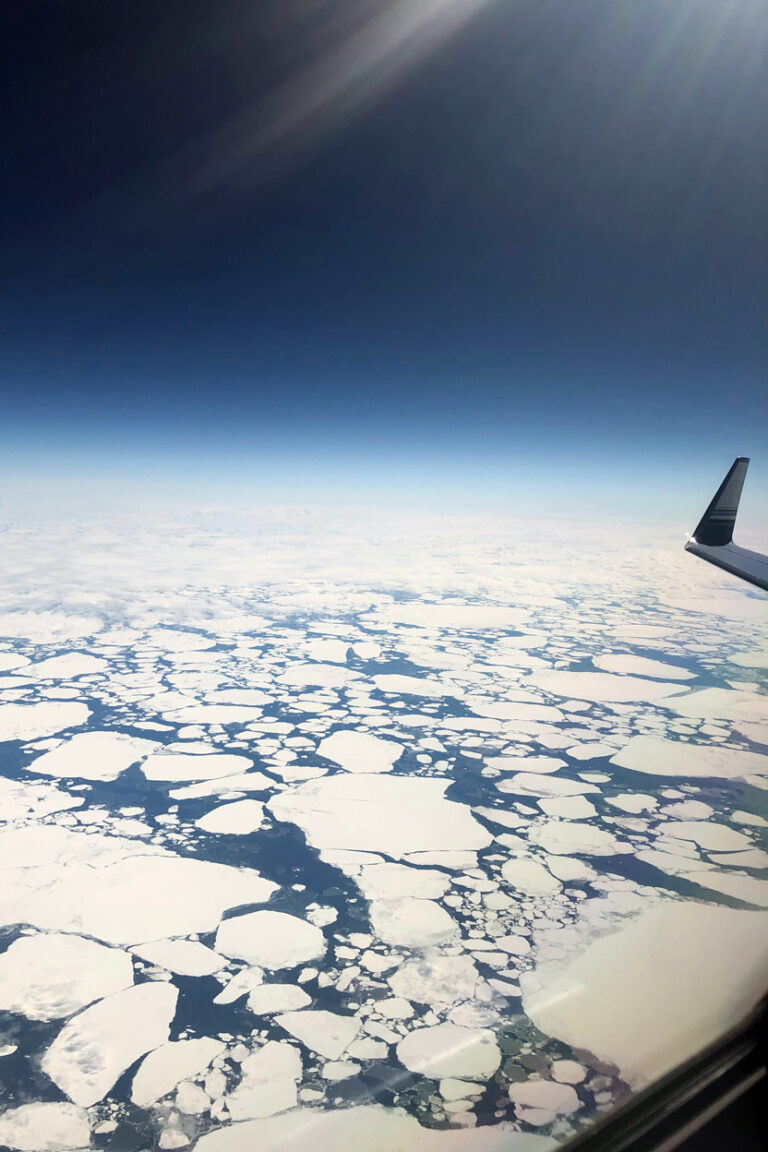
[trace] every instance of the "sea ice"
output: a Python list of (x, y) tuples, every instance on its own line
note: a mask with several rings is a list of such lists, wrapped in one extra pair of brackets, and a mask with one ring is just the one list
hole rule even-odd
[(176, 974), (188, 976), (206, 976), (221, 970), (227, 963), (226, 959), (198, 941), (177, 939), (175, 940), (160, 940), (134, 947), (130, 950), (149, 963), (156, 965)]
[(529, 756), (513, 755), (487, 757), (486, 762), (488, 766), (505, 773), (522, 773), (545, 774), (557, 772), (561, 768), (566, 766), (566, 761), (555, 757), (534, 755)]
[(75, 778), (91, 780), (113, 780), (123, 771), (146, 756), (157, 748), (156, 742), (120, 733), (91, 731), (74, 735), (54, 749), (33, 760), (27, 767), (27, 771), (60, 778)]
[(0, 1009), (17, 1013), (36, 1020), (53, 1020), (68, 1016), (94, 1001), (131, 986), (133, 982), (133, 966), (127, 953), (81, 937), (54, 933), (18, 937), (0, 957)]
[(536, 861), (523, 859), (512, 859), (505, 862), (502, 868), (502, 875), (505, 881), (514, 888), (529, 895), (544, 895), (560, 891), (561, 885), (544, 866)]
[[(297, 1084), (303, 1073), (301, 1057), (297, 1048), (287, 1042), (269, 1041), (246, 1058), (241, 1065), (243, 1077), (239, 1086), (226, 1097), (229, 1113), (236, 1122), (271, 1116), (294, 1107), (297, 1102)], [(242, 1132), (237, 1123), (233, 1130)]]
[(0, 704), (0, 742), (33, 740), (55, 734), (69, 728), (78, 727), (86, 723), (91, 714), (90, 709), (83, 703), (78, 702), (46, 701), (31, 703), (10, 703)]
[(649, 679), (599, 672), (573, 672), (562, 670), (533, 671), (528, 681), (541, 689), (554, 695), (606, 703), (649, 702), (680, 692), (680, 686)]
[(79, 807), (84, 803), (84, 796), (77, 797), (62, 791), (53, 785), (45, 783), (22, 782), (0, 777), (0, 823), (12, 824), (32, 819), (37, 820), (46, 815)]
[(664, 825), (664, 835), (684, 840), (690, 840), (707, 850), (733, 852), (752, 847), (752, 842), (748, 836), (732, 828), (710, 820), (694, 821), (686, 821), (680, 820)]
[(32, 664), (24, 668), (24, 674), (39, 680), (49, 679), (64, 680), (70, 679), (83, 675), (88, 675), (105, 671), (109, 666), (108, 662), (101, 658), (79, 653), (68, 653), (58, 656), (49, 658), (38, 663)]
[(604, 654), (593, 657), (593, 663), (595, 667), (609, 673), (632, 674), (642, 677), (666, 680), (686, 680), (695, 678), (695, 674), (682, 667), (664, 662), (632, 655), (620, 654)]
[(86, 1113), (73, 1104), (55, 1102), (26, 1104), (6, 1111), (0, 1116), (0, 1144), (19, 1152), (57, 1152), (86, 1148), (90, 1142), (90, 1130)]
[(357, 1036), (359, 1028), (359, 1022), (356, 1016), (348, 1016), (328, 1011), (317, 1010), (287, 1012), (274, 1018), (279, 1025), (310, 1049), (331, 1060), (337, 1060)]
[(327, 1110), (305, 1107), (269, 1118), (223, 1127), (206, 1134), (197, 1143), (195, 1152), (239, 1152), (251, 1148), (268, 1149), (272, 1152), (307, 1152), (311, 1149), (331, 1149), (335, 1152), (435, 1152), (552, 1152), (552, 1140), (533, 1134), (521, 1133), (505, 1123), (473, 1129), (438, 1130), (422, 1127), (414, 1116), (375, 1105)]
[(216, 937), (216, 949), (225, 955), (245, 960), (249, 963), (271, 970), (295, 966), (323, 955), (326, 947), (325, 938), (319, 928), (297, 917), (285, 913), (263, 910), (225, 919), (220, 925)]
[(466, 955), (444, 955), (437, 952), (430, 952), (405, 962), (386, 980), (394, 995), (414, 1002), (428, 1004), (437, 1009), (445, 1008), (466, 1000), (473, 1000), (486, 986), (478, 973), (472, 958)]
[(151, 982), (137, 985), (109, 996), (75, 1016), (64, 1026), (43, 1058), (41, 1068), (71, 1100), (82, 1107), (88, 1107), (102, 1099), (123, 1072), (148, 1051), (166, 1042), (175, 1011), (178, 991), (169, 984)]
[(380, 674), (373, 677), (374, 684), (378, 690), (386, 694), (411, 695), (434, 698), (457, 694), (454, 686), (432, 678), (390, 674)]
[(292, 984), (268, 983), (259, 985), (250, 992), (247, 1003), (248, 1009), (256, 1015), (271, 1015), (276, 1013), (297, 1010), (308, 1006), (312, 1002), (310, 997), (300, 986)]
[(319, 755), (336, 763), (348, 772), (389, 772), (403, 752), (403, 746), (397, 742), (388, 740), (366, 733), (349, 730), (342, 730), (335, 732), (320, 743), (317, 750)]
[(243, 799), (217, 807), (195, 822), (196, 826), (203, 831), (213, 834), (248, 835), (258, 830), (263, 823), (264, 807), (262, 803), (251, 799)]
[(581, 1105), (577, 1094), (571, 1085), (551, 1081), (531, 1079), (523, 1082), (514, 1082), (509, 1086), (508, 1094), (515, 1107), (516, 1114), (522, 1119), (526, 1120), (526, 1112), (531, 1109), (542, 1109), (557, 1115), (570, 1115), (579, 1109)]
[(318, 663), (296, 663), (288, 666), (278, 679), (287, 685), (301, 687), (317, 687), (336, 688), (343, 687), (355, 680), (360, 680), (360, 674), (336, 664)]
[(596, 815), (598, 810), (583, 796), (563, 796), (554, 798), (538, 800), (539, 806), (544, 813), (550, 816), (568, 819), (587, 819)]
[(594, 825), (561, 820), (552, 820), (539, 824), (529, 831), (529, 839), (549, 853), (557, 855), (580, 854), (606, 856), (632, 851), (629, 846), (620, 842), (609, 832)]
[(212, 751), (208, 754), (186, 754), (178, 752), (161, 752), (149, 756), (141, 766), (141, 770), (146, 779), (172, 782), (208, 780), (246, 772), (251, 766), (250, 758), (236, 754), (216, 753)]
[(520, 977), (525, 1010), (538, 1028), (572, 1046), (587, 1049), (618, 1064), (624, 1077), (636, 1086), (656, 1078), (704, 1048), (741, 1019), (763, 993), (768, 949), (768, 915), (691, 902), (666, 900), (644, 910), (629, 924), (594, 940), (563, 960), (543, 961)]
[(449, 942), (458, 936), (458, 926), (448, 913), (438, 904), (430, 900), (406, 897), (396, 901), (373, 901), (370, 906), (370, 915), (373, 928), (380, 939), (396, 947), (425, 948)]
[[(8, 860), (0, 887), (0, 924), (26, 923), (42, 929), (87, 934), (108, 943), (130, 945), (214, 930), (226, 909), (247, 903), (263, 903), (278, 887), (254, 871), (171, 854), (144, 844), (93, 833), (73, 833), (59, 828), (42, 826), (0, 833), (0, 860)], [(98, 884), (94, 884), (94, 862), (98, 860)]]
[(131, 1095), (132, 1101), (140, 1107), (145, 1107), (172, 1092), (180, 1082), (204, 1071), (216, 1057), (226, 1048), (222, 1041), (208, 1037), (193, 1039), (162, 1044), (146, 1055), (133, 1079)]
[(483, 848), (492, 842), (491, 834), (473, 819), (467, 806), (444, 799), (444, 794), (449, 782), (445, 780), (370, 774), (337, 774), (308, 782), (275, 796), (267, 805), (278, 820), (294, 822), (301, 827), (313, 847), (373, 851), (397, 857), (414, 852)]
[(709, 743), (697, 744), (669, 740), (662, 737), (639, 735), (634, 737), (612, 758), (611, 763), (627, 769), (652, 775), (733, 779), (744, 778), (750, 775), (768, 775), (768, 756), (741, 749), (731, 748)]
[(397, 1056), (401, 1063), (411, 1071), (433, 1078), (458, 1078), (486, 1080), (495, 1073), (501, 1062), (501, 1054), (492, 1031), (484, 1029), (467, 1029), (448, 1022), (436, 1026), (419, 1028), (409, 1033), (397, 1046)]

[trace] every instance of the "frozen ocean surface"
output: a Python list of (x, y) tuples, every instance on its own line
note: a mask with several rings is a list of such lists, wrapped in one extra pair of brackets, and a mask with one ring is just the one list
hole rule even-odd
[(500, 518), (339, 516), (215, 509), (51, 523), (3, 523), (0, 532), (0, 1145), (21, 1150), (187, 1148), (223, 1152), (254, 1148), (545, 1152), (714, 1038), (750, 1008), (763, 990), (768, 937), (768, 599), (683, 555), (676, 532), (649, 528), (646, 542), (615, 525), (524, 525)]

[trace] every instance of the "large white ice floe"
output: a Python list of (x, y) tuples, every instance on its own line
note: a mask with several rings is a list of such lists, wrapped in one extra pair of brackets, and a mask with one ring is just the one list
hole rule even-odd
[(348, 772), (378, 773), (390, 771), (394, 764), (403, 752), (403, 746), (397, 742), (366, 733), (349, 730), (335, 732), (320, 743), (317, 750), (319, 755), (336, 763)]
[(438, 1130), (422, 1127), (414, 1116), (375, 1105), (329, 1110), (302, 1108), (266, 1119), (228, 1126), (206, 1134), (198, 1142), (195, 1152), (238, 1152), (250, 1148), (268, 1149), (272, 1152), (311, 1152), (318, 1149), (331, 1149), (335, 1152), (435, 1152), (549, 1152), (556, 1147), (556, 1141), (533, 1134), (521, 1133), (506, 1123), (473, 1129)]
[(194, 822), (196, 826), (203, 831), (213, 834), (248, 835), (258, 830), (263, 822), (263, 803), (250, 799), (244, 799), (221, 805)]
[(0, 1115), (0, 1144), (21, 1152), (59, 1152), (87, 1147), (90, 1142), (90, 1129), (87, 1116), (84, 1110), (70, 1103), (55, 1102), (26, 1104), (6, 1111)]
[(308, 1048), (331, 1060), (338, 1059), (355, 1038), (359, 1030), (359, 1022), (356, 1016), (350, 1016), (322, 1010), (289, 1011), (276, 1017), (276, 1022)]
[(712, 905), (666, 900), (646, 909), (628, 925), (594, 940), (562, 960), (540, 961), (535, 969), (520, 976), (525, 1011), (539, 1028), (572, 1046), (584, 1048), (616, 1063), (625, 1078), (638, 1085), (656, 1078), (694, 1054), (738, 1022), (763, 993), (768, 952), (768, 915), (761, 912), (739, 911)]
[(41, 1068), (71, 1100), (82, 1107), (89, 1107), (103, 1098), (126, 1069), (147, 1052), (168, 1040), (169, 1027), (174, 1015), (178, 993), (171, 984), (151, 982), (137, 985), (109, 996), (75, 1016), (64, 1026), (43, 1058)]
[(303, 1073), (301, 1055), (296, 1047), (287, 1042), (269, 1041), (255, 1052), (246, 1057), (241, 1066), (242, 1080), (238, 1087), (225, 1098), (231, 1118), (236, 1121), (245, 1121), (273, 1115), (294, 1107), (297, 1102), (297, 1084)]
[(78, 727), (86, 723), (92, 713), (86, 704), (72, 701), (45, 701), (30, 703), (0, 703), (0, 741), (19, 741), (32, 740), (56, 734), (68, 728)]
[(539, 861), (524, 859), (509, 859), (502, 867), (502, 875), (507, 884), (520, 891), (532, 896), (543, 895), (560, 891), (561, 884)]
[(194, 1039), (165, 1043), (149, 1052), (144, 1058), (132, 1081), (131, 1098), (135, 1104), (144, 1107), (162, 1098), (175, 1089), (181, 1081), (203, 1072), (215, 1058), (225, 1050), (225, 1044), (221, 1041), (208, 1036)]
[(249, 1010), (257, 1015), (272, 1015), (279, 1012), (286, 1012), (300, 1009), (309, 1006), (312, 998), (297, 984), (265, 983), (252, 989), (248, 997), (247, 1005)]
[(447, 1077), (486, 1080), (495, 1073), (501, 1062), (501, 1054), (492, 1031), (485, 1029), (469, 1029), (448, 1022), (434, 1026), (419, 1028), (409, 1033), (397, 1046), (397, 1056), (401, 1063), (411, 1071), (438, 1079)]
[(166, 969), (178, 975), (193, 976), (206, 976), (221, 970), (227, 963), (226, 959), (198, 941), (178, 939), (179, 940), (159, 940), (133, 947), (131, 951), (149, 963)]
[(133, 982), (133, 966), (127, 953), (78, 936), (53, 933), (18, 937), (0, 957), (0, 1009), (38, 1020), (55, 1020), (72, 1014), (93, 1001), (131, 986)]
[(350, 875), (354, 876), (359, 887), (368, 900), (399, 900), (405, 897), (415, 897), (425, 900), (432, 900), (443, 896), (450, 886), (451, 876), (440, 870), (393, 863), (382, 863), (343, 868)]
[(433, 630), (476, 630), (513, 628), (529, 620), (529, 612), (524, 609), (485, 603), (461, 603), (448, 600), (440, 603), (426, 603), (419, 601), (394, 603), (381, 612), (387, 620), (396, 623)]
[(620, 654), (602, 654), (593, 658), (593, 663), (596, 668), (609, 673), (630, 674), (642, 677), (649, 677), (653, 679), (672, 680), (686, 680), (695, 678), (695, 674), (683, 667), (656, 660), (628, 654)]
[(374, 900), (370, 906), (370, 917), (373, 928), (380, 939), (396, 947), (425, 948), (448, 942), (458, 937), (458, 925), (446, 911), (435, 901), (405, 897), (395, 901)]
[(0, 924), (26, 923), (45, 930), (86, 934), (109, 943), (128, 945), (215, 930), (225, 910), (247, 903), (264, 903), (278, 887), (254, 871), (175, 855), (144, 844), (93, 833), (73, 832), (50, 825), (0, 831)]
[(666, 683), (662, 681), (602, 672), (572, 672), (564, 670), (533, 671), (529, 678), (530, 683), (545, 691), (558, 696), (605, 703), (649, 702), (681, 692), (681, 685)]
[(531, 1080), (521, 1082), (514, 1082), (509, 1085), (508, 1094), (514, 1106), (517, 1118), (530, 1124), (538, 1126), (554, 1122), (559, 1115), (570, 1115), (578, 1110), (582, 1105), (573, 1087), (567, 1084), (545, 1080)]
[(444, 955), (435, 950), (430, 951), (406, 961), (386, 980), (395, 996), (418, 1003), (428, 1004), (439, 1010), (461, 1002), (475, 1000), (487, 987), (479, 974), (471, 957), (466, 955)]
[(725, 720), (764, 723), (768, 714), (768, 704), (765, 696), (754, 692), (714, 687), (690, 692), (683, 696), (670, 699), (664, 706), (682, 716), (693, 718)]
[(156, 742), (120, 733), (91, 731), (86, 733), (76, 734), (55, 748), (34, 759), (27, 767), (28, 771), (59, 778), (75, 778), (91, 780), (113, 780), (123, 771), (146, 756), (157, 748)]
[(374, 684), (378, 690), (386, 694), (411, 695), (435, 698), (458, 693), (454, 685), (432, 678), (393, 674), (380, 674), (373, 677)]
[(768, 755), (710, 743), (694, 744), (655, 736), (639, 735), (634, 737), (611, 759), (611, 763), (630, 770), (653, 775), (733, 779), (744, 778), (751, 775), (768, 775)]
[(224, 954), (270, 970), (294, 966), (322, 956), (325, 951), (325, 939), (319, 928), (295, 916), (280, 912), (262, 910), (224, 920), (219, 927), (216, 938), (216, 949)]
[(529, 840), (549, 853), (567, 855), (571, 853), (602, 856), (609, 856), (633, 851), (632, 846), (619, 840), (616, 836), (604, 829), (592, 824), (578, 823), (568, 820), (549, 820), (538, 824), (529, 831)]
[(308, 782), (275, 796), (267, 805), (278, 820), (296, 823), (303, 830), (312, 847), (382, 852), (394, 857), (416, 852), (469, 850), (485, 847), (493, 841), (490, 833), (473, 819), (467, 806), (444, 799), (444, 794), (449, 782), (445, 780), (370, 774), (337, 774)]
[(289, 686), (304, 687), (327, 687), (332, 688), (343, 687), (352, 681), (360, 679), (360, 674), (336, 664), (318, 663), (296, 663), (288, 666), (279, 678), (281, 682)]
[(208, 754), (186, 754), (179, 752), (159, 752), (148, 757), (141, 766), (141, 770), (146, 779), (174, 782), (207, 780), (242, 773), (252, 766), (250, 759), (238, 754), (216, 753), (212, 751)]
[(22, 782), (0, 777), (0, 823), (15, 823), (27, 820), (37, 820), (46, 815), (79, 807), (84, 803), (84, 797), (72, 795), (59, 789), (51, 784), (39, 782)]
[(79, 676), (103, 672), (109, 667), (108, 662), (102, 658), (80, 653), (67, 653), (31, 664), (25, 668), (24, 674), (38, 680), (52, 679), (57, 680), (66, 680), (75, 678)]

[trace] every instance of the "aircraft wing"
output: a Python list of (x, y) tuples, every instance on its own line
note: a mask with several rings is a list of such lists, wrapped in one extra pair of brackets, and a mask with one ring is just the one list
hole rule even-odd
[(768, 556), (739, 547), (733, 543), (732, 538), (740, 498), (749, 462), (748, 458), (739, 457), (734, 462), (691, 537), (685, 545), (686, 550), (703, 559), (768, 592)]

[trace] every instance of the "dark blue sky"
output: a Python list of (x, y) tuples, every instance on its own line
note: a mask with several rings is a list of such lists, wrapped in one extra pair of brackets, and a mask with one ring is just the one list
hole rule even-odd
[(488, 486), (534, 460), (569, 477), (615, 465), (627, 485), (656, 459), (705, 477), (739, 453), (768, 459), (768, 8), (762, 0), (408, 0), (268, 0), (60, 1), (3, 5), (0, 247), (3, 253), (0, 394), (6, 471), (77, 469), (102, 457), (113, 465), (242, 472), (253, 460), (289, 470), (301, 461), (349, 479), (427, 464), (434, 482), (460, 474)]

